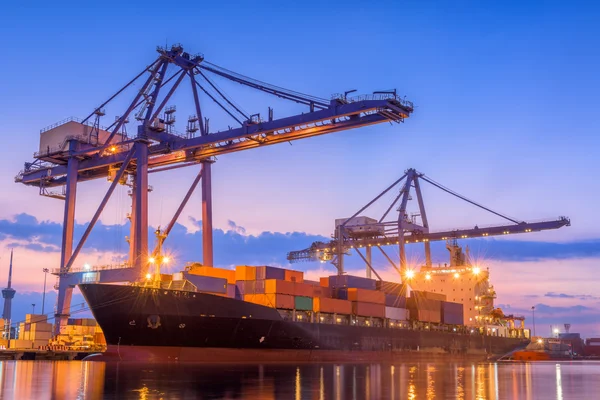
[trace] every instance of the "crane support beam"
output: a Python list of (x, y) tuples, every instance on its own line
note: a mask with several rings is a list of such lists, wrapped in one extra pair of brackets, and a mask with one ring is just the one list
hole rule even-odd
[[(170, 138), (173, 142), (155, 144), (148, 147), (150, 154), (148, 164), (149, 169), (162, 166), (184, 162), (201, 161), (214, 156), (290, 141), (376, 124), (389, 121), (389, 119), (376, 113), (366, 114), (360, 110), (372, 111), (388, 102), (380, 100), (368, 100), (336, 107), (337, 111), (328, 109), (253, 125), (245, 125), (244, 127), (215, 133), (190, 139), (180, 139)], [(86, 172), (86, 180), (106, 177), (106, 168), (112, 165), (122, 163), (126, 155), (122, 152), (105, 156), (96, 156), (79, 161), (78, 173)], [(29, 185), (38, 185), (41, 179), (47, 179), (46, 187), (60, 186), (64, 185), (64, 176), (67, 172), (67, 165), (59, 165), (52, 167), (27, 171), (18, 177), (17, 181)], [(347, 120), (336, 120), (342, 116), (350, 116)], [(259, 137), (259, 141), (250, 139)], [(406, 117), (410, 112), (406, 111)]]

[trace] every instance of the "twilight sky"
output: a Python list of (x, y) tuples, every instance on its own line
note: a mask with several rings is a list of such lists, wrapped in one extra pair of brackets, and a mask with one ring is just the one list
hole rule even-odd
[[(87, 5), (76, 2), (4, 4), (0, 36), (4, 56), (0, 68), (0, 114), (3, 149), (0, 164), (0, 281), (6, 276), (9, 246), (16, 246), (19, 263), (15, 279), (20, 291), (40, 291), (43, 266), (57, 267), (62, 202), (37, 196), (37, 189), (14, 184), (12, 179), (37, 148), (39, 129), (71, 116), (84, 117), (156, 57), (155, 46), (180, 42), (191, 53), (202, 52), (210, 62), (277, 85), (326, 98), (334, 93), (357, 88), (359, 93), (395, 88), (416, 104), (415, 114), (402, 125), (379, 125), (220, 157), (213, 169), (216, 262), (222, 266), (246, 263), (285, 263), (285, 252), (307, 246), (314, 240), (331, 235), (334, 219), (351, 215), (411, 166), (441, 183), (489, 207), (526, 221), (569, 215), (573, 226), (555, 231), (471, 243), (490, 266), (499, 294), (498, 302), (520, 312), (535, 304), (547, 307), (548, 321), (579, 323), (582, 332), (600, 335), (597, 268), (600, 264), (600, 218), (595, 201), (600, 195), (597, 160), (600, 141), (597, 119), (600, 57), (598, 51), (600, 7), (589, 2), (506, 2), (495, 4), (476, 2), (378, 2), (376, 6), (354, 0), (341, 2), (239, 2), (235, 5), (181, 1), (174, 6), (152, 1), (120, 3), (108, 1)], [(127, 196), (125, 188), (118, 188), (82, 260), (105, 261), (125, 250)], [(431, 226), (442, 229), (495, 223), (501, 221), (432, 188), (423, 188)], [(151, 225), (166, 224), (196, 173), (194, 167), (151, 176)], [(266, 114), (268, 105), (275, 107), (275, 118), (306, 110), (218, 79), (217, 83), (248, 112)], [(200, 193), (195, 194), (170, 242), (183, 262), (199, 256), (193, 248), (200, 215)], [(90, 219), (108, 184), (99, 181), (80, 185), (76, 218), (81, 226)], [(205, 97), (201, 100), (213, 130), (224, 129), (233, 123)], [(177, 106), (181, 132), (192, 107), (191, 92), (184, 90), (172, 99)], [(122, 100), (107, 110), (106, 125), (126, 107)], [(437, 262), (445, 262), (443, 246), (437, 250)], [(300, 264), (306, 270), (333, 267)]]

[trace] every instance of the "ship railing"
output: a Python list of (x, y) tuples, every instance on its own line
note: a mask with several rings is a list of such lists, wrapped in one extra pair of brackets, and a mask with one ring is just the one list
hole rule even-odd
[[(68, 271), (66, 273), (96, 272), (100, 271), (109, 270), (122, 269), (131, 268), (134, 266), (130, 263), (116, 263), (114, 264), (110, 264), (95, 266), (85, 266), (76, 268), (72, 268)], [(63, 273), (60, 268), (56, 268), (52, 270), (53, 274), (57, 275)]]

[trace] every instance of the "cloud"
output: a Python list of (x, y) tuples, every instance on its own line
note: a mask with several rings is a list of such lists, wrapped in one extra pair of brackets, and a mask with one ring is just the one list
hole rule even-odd
[[(249, 236), (244, 228), (229, 220), (227, 230), (215, 229), (213, 233), (214, 241), (215, 260), (218, 264), (225, 265), (258, 263), (263, 264), (268, 263), (287, 264), (286, 254), (290, 251), (307, 248), (315, 241), (328, 241), (328, 238), (303, 232), (264, 232)], [(578, 257), (600, 257), (600, 240), (584, 241), (568, 243), (553, 243), (484, 239), (474, 239), (461, 242), (463, 246), (469, 246), (474, 259), (491, 259), (505, 261), (527, 261), (545, 259), (566, 259)], [(15, 247), (21, 247), (41, 252), (57, 252), (61, 245), (62, 231), (61, 224), (49, 221), (40, 221), (28, 214), (19, 214), (10, 219), (0, 219), (0, 240), (13, 239)], [(202, 242), (201, 221), (190, 218), (193, 228), (188, 229), (177, 222), (165, 244), (171, 249), (185, 260), (202, 260)], [(127, 244), (124, 237), (129, 235), (129, 224), (105, 225), (99, 221), (92, 231), (84, 248), (85, 251), (109, 251), (121, 254), (127, 254)], [(448, 253), (443, 242), (434, 242), (432, 246), (433, 259), (441, 262), (447, 262)], [(75, 240), (81, 237), (88, 224), (75, 224)], [(410, 257), (418, 259), (422, 248), (414, 246), (408, 248)], [(357, 257), (348, 257), (348, 266), (356, 266), (361, 264)], [(151, 245), (154, 241), (154, 227), (149, 227), (149, 236)], [(390, 255), (395, 256), (396, 249), (392, 248)]]
[(577, 295), (573, 295), (562, 293), (549, 292), (544, 295), (545, 297), (556, 298), (574, 299), (589, 300), (599, 300), (600, 298), (600, 297), (584, 294)]

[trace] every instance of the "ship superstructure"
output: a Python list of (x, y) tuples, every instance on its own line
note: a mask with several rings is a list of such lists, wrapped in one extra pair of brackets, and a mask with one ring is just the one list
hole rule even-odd
[(448, 301), (462, 304), (464, 312), (464, 326), (482, 326), (492, 323), (496, 293), (493, 286), (490, 282), (490, 273), (488, 268), (472, 265), (467, 256), (463, 253), (462, 248), (455, 242), (457, 241), (447, 242), (447, 248), (450, 252), (450, 264), (435, 266), (423, 266), (417, 271), (409, 271), (407, 281), (411, 289), (421, 291), (444, 294)]

